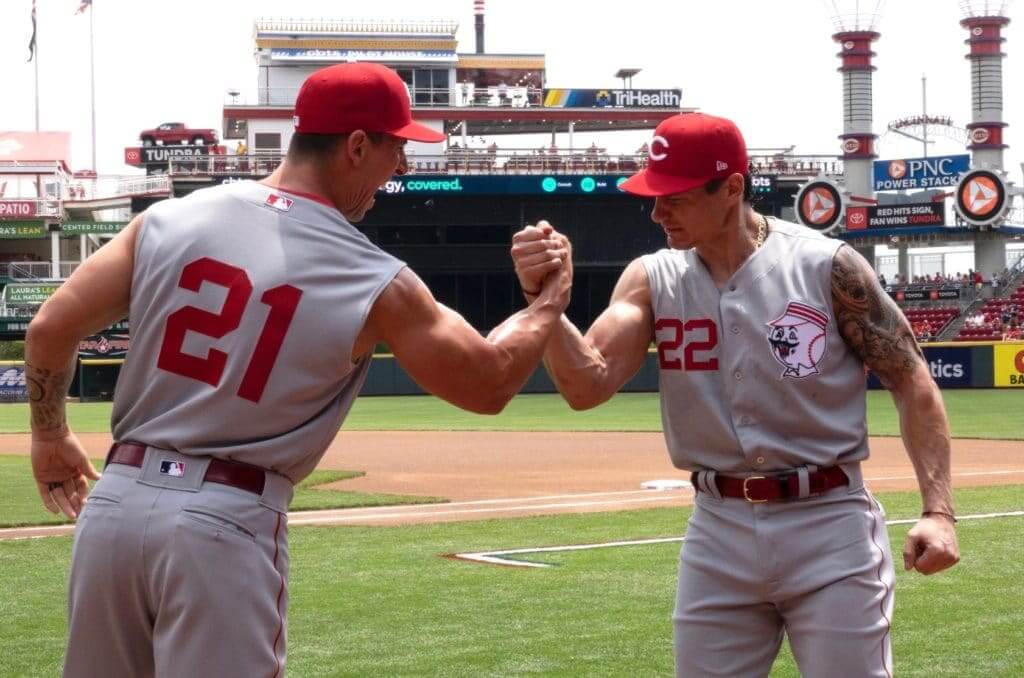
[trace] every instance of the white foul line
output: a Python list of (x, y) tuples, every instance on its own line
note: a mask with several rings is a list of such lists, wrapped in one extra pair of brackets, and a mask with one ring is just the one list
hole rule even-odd
[[(604, 548), (639, 545), (646, 545), (677, 542), (682, 544), (684, 537), (672, 537), (573, 545), (525, 548), (496, 551), (451, 554), (451, 558), (474, 562), (514, 567), (537, 568), (547, 568), (553, 565), (506, 558), (503, 556), (539, 553), (568, 552)], [(1024, 516), (1024, 511), (992, 513), (958, 516), (958, 520), (962, 521)], [(918, 518), (886, 521), (887, 526), (910, 524), (916, 523)]]

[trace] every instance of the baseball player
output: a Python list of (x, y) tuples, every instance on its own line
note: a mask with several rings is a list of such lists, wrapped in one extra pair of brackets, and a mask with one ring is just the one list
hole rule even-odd
[[(543, 345), (568, 302), (571, 267), (561, 267), (566, 251), (549, 249), (549, 276), (535, 302), (483, 337), (459, 315), (437, 303), (425, 285), (402, 262), (380, 250), (352, 226), (372, 207), (375, 193), (392, 175), (406, 172), (405, 140), (440, 142), (444, 135), (412, 121), (407, 90), (397, 74), (381, 65), (357, 63), (328, 67), (308, 77), (297, 97), (294, 136), (282, 166), (262, 183), (246, 182), (207, 189), (153, 206), (87, 261), (40, 310), (28, 331), (27, 359), (32, 398), (32, 463), (41, 498), (48, 509), (78, 518), (70, 575), (69, 632), (63, 675), (77, 677), (282, 676), (285, 662), (288, 556), (286, 516), (294, 485), (314, 469), (350, 408), (366, 376), (374, 346), (385, 341), (404, 368), (425, 389), (467, 410), (498, 413), (540, 362)], [(88, 478), (98, 477), (65, 420), (64, 403), (79, 339), (128, 315), (133, 345), (119, 378), (112, 417), (114, 441), (104, 472), (85, 504)]]
[[(652, 341), (658, 349), (663, 427), (674, 466), (690, 471), (697, 499), (682, 549), (674, 623), (677, 676), (767, 676), (786, 631), (802, 676), (830, 678), (891, 675), (890, 629), (894, 575), (883, 511), (864, 485), (860, 464), (869, 454), (865, 415), (865, 365), (875, 371), (892, 393), (900, 416), (904, 442), (917, 474), (923, 500), (923, 516), (906, 538), (904, 565), (930, 575), (958, 562), (951, 492), (949, 432), (942, 399), (903, 315), (880, 287), (871, 266), (851, 248), (808, 229), (757, 214), (752, 208), (746, 144), (733, 122), (705, 114), (684, 114), (662, 121), (649, 145), (649, 166), (623, 184), (625, 191), (655, 198), (652, 219), (664, 229), (668, 248), (630, 262), (613, 292), (610, 305), (584, 336), (564, 317), (545, 350), (544, 364), (573, 409), (591, 408), (610, 398), (641, 366)], [(537, 292), (549, 252), (568, 245), (543, 222), (516, 234), (512, 251), (524, 292)]]

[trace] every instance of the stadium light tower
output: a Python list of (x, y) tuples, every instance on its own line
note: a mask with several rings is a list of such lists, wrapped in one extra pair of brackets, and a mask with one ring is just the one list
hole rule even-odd
[(826, 0), (826, 5), (831, 14), (834, 28), (833, 40), (842, 47), (837, 55), (841, 61), (839, 69), (843, 78), (843, 132), (840, 136), (844, 166), (845, 187), (852, 197), (870, 197), (872, 193), (872, 162), (877, 156), (875, 148), (877, 136), (873, 132), (873, 74), (874, 70), (872, 45), (881, 36), (877, 30), (884, 0)]
[(1010, 21), (1007, 15), (1011, 0), (960, 0), (960, 6), (963, 18), (959, 24), (970, 32), (966, 43), (971, 50), (966, 56), (971, 65), (972, 122), (967, 125), (969, 142), (967, 147), (972, 153), (973, 162), (976, 167), (987, 166), (992, 169), (1003, 169), (1003, 150), (1007, 147), (1003, 142), (1003, 132), (1007, 125), (1003, 120), (1003, 83), (1002, 62), (1004, 58), (1002, 30)]

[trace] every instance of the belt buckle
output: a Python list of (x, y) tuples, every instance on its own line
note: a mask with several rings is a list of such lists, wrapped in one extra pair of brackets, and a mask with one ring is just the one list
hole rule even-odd
[(768, 499), (756, 499), (751, 497), (749, 493), (748, 482), (754, 480), (763, 480), (767, 478), (764, 476), (753, 476), (744, 478), (742, 488), (743, 486), (743, 495), (745, 500), (751, 503), (766, 503)]

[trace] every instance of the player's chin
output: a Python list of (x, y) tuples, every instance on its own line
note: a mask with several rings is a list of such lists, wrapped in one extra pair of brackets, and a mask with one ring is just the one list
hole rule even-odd
[(666, 230), (666, 238), (667, 246), (672, 249), (689, 249), (693, 247), (693, 243), (681, 233), (674, 233)]

